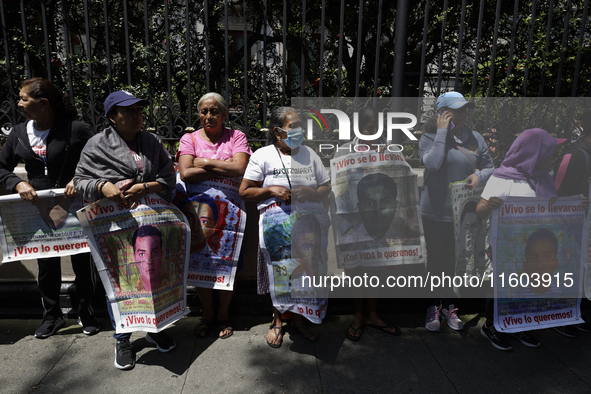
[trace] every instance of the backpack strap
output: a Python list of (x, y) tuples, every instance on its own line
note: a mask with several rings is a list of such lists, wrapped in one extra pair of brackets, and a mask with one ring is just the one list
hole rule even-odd
[(473, 157), (462, 147), (459, 145), (457, 145), (457, 147), (469, 160), (472, 166), (472, 173), (474, 173), (476, 169), (476, 164)]
[(577, 148), (578, 150), (582, 152), (584, 156), (586, 161), (585, 172), (587, 172), (589, 168), (589, 155), (587, 151), (581, 148)]
[[(566, 174), (566, 171), (572, 157), (572, 153), (565, 153), (562, 157), (559, 165), (557, 169), (556, 168), (555, 179), (554, 183), (557, 190), (561, 187), (563, 181)], [(584, 173), (585, 175), (589, 174), (589, 166), (590, 162), (589, 155), (587, 151), (583, 149), (578, 147), (573, 147), (580, 151), (584, 155), (586, 163)]]

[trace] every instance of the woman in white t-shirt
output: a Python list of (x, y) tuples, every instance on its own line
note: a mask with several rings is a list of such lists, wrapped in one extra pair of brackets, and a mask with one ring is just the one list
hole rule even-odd
[[(327, 233), (330, 221), (320, 202), (330, 194), (330, 178), (317, 154), (311, 149), (302, 145), (303, 135), (300, 118), (293, 108), (281, 107), (274, 109), (270, 117), (267, 146), (256, 151), (251, 157), (240, 188), (240, 195), (244, 200), (256, 202), (261, 216), (260, 223), (261, 248), (259, 248), (257, 289), (259, 294), (270, 293), (269, 283), (272, 278), (275, 287), (279, 286), (278, 279), (280, 275), (269, 277), (277, 267), (272, 267), (272, 261), (283, 261), (291, 259), (291, 225), (290, 214), (297, 216), (298, 211), (314, 214), (321, 223), (323, 230)], [(281, 347), (283, 339), (282, 312), (293, 311), (293, 324), (304, 337), (313, 342), (319, 337), (317, 331), (306, 323), (299, 308), (289, 307), (278, 301), (275, 297), (273, 306), (274, 315), (270, 330), (266, 337), (268, 345), (275, 348)], [(325, 311), (325, 306), (311, 316), (305, 315), (309, 320), (319, 322)], [(275, 230), (282, 227), (286, 228), (284, 232)], [(272, 225), (275, 231), (267, 231)], [(322, 246), (325, 255), (326, 244)]]

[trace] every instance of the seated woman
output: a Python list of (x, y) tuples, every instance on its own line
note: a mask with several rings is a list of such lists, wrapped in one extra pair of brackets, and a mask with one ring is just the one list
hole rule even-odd
[[(358, 230), (345, 235), (341, 235), (341, 242), (359, 242), (387, 237), (396, 238), (402, 238), (403, 234), (397, 234), (398, 226), (392, 225), (396, 210), (397, 187), (393, 179), (382, 173), (366, 175), (357, 185), (358, 209), (363, 225), (359, 226)], [(364, 298), (354, 297), (353, 301), (355, 314), (354, 319), (345, 333), (346, 337), (352, 341), (356, 342), (360, 340), (365, 326), (377, 328), (387, 334), (397, 336), (401, 333), (400, 329), (389, 322), (383, 320), (378, 314), (378, 299), (371, 297)], [(379, 117), (377, 108), (371, 107), (363, 107), (359, 112), (359, 129), (362, 136), (371, 136), (375, 134), (378, 128)], [(385, 142), (382, 138), (376, 142), (357, 137), (352, 141), (347, 143), (335, 152), (335, 158), (344, 156), (350, 153), (349, 147), (364, 143), (373, 144), (372, 149)], [(349, 276), (360, 275), (370, 270), (376, 275), (388, 267), (369, 268), (365, 267), (346, 268), (345, 272)], [(374, 201), (379, 201), (379, 210)], [(367, 311), (363, 312), (365, 303)], [(383, 196), (377, 200), (376, 196)], [(374, 149), (381, 152), (383, 149)]]
[[(239, 177), (243, 175), (252, 152), (248, 145), (246, 137), (243, 132), (223, 127), (228, 113), (225, 100), (217, 93), (208, 93), (201, 97), (197, 105), (202, 128), (192, 133), (185, 134), (181, 139), (177, 156), (181, 180), (189, 185), (208, 180), (214, 177)], [(187, 217), (191, 228), (191, 253), (207, 254), (206, 252), (211, 250), (206, 240), (212, 236), (216, 227), (218, 211), (214, 201), (206, 193), (188, 197), (192, 204), (184, 204), (181, 208)], [(217, 320), (217, 333), (220, 338), (225, 339), (233, 335), (233, 329), (229, 317), (229, 307), (234, 291), (216, 291), (219, 297), (219, 306), (216, 312), (214, 305), (214, 290), (209, 288), (196, 287), (204, 310), (202, 319), (195, 329), (195, 335), (202, 337), (207, 336)]]
[[(530, 129), (522, 132), (513, 143), (500, 167), (496, 169), (486, 185), (476, 208), (477, 215), (483, 219), (489, 218), (494, 210), (500, 208), (504, 201), (501, 196), (528, 197), (558, 197), (557, 191), (549, 171), (554, 167), (554, 159), (553, 155), (557, 144), (566, 141), (557, 139), (542, 129)], [(489, 297), (486, 301), (486, 321), (481, 328), (481, 332), (491, 343), (494, 347), (500, 350), (512, 350), (511, 345), (504, 334), (497, 331), (493, 323), (494, 299)], [(537, 347), (542, 344), (532, 335), (528, 332), (519, 332), (510, 334), (528, 347)], [(588, 200), (585, 204), (588, 208)]]
[[(150, 103), (146, 100), (142, 100), (125, 91), (117, 91), (110, 94), (105, 101), (105, 112), (112, 125), (90, 139), (84, 149), (74, 177), (74, 187), (86, 200), (93, 202), (105, 198), (122, 205), (133, 204), (150, 193), (159, 193), (169, 202), (172, 197), (172, 191), (175, 185), (175, 173), (170, 155), (156, 135), (143, 130), (143, 107)], [(115, 365), (118, 369), (132, 369), (135, 364), (135, 354), (130, 341), (130, 333), (116, 334), (112, 335), (117, 339)], [(159, 351), (167, 352), (175, 348), (175, 344), (164, 332), (146, 334), (146, 340), (156, 345)], [(110, 302), (107, 303), (114, 329), (115, 325)]]
[[(315, 216), (321, 224), (323, 234), (327, 234), (330, 222), (321, 202), (330, 192), (329, 176), (320, 159), (312, 149), (302, 145), (303, 135), (300, 118), (293, 108), (279, 107), (272, 111), (269, 123), (267, 146), (256, 151), (251, 158), (240, 187), (240, 194), (243, 200), (257, 202), (261, 217), (262, 237), (257, 269), (258, 276), (257, 285), (259, 294), (270, 293), (270, 279), (276, 288), (279, 284), (274, 281), (280, 276), (271, 276), (280, 263), (290, 261), (292, 245), (291, 232), (293, 219), (304, 212)], [(270, 330), (265, 338), (270, 347), (279, 348), (283, 340), (283, 321), (281, 313), (290, 310), (294, 313), (292, 323), (308, 340), (315, 341), (318, 337), (317, 331), (306, 323), (305, 318), (291, 300), (290, 307), (273, 302), (274, 315)], [(319, 309), (318, 318), (305, 316), (320, 322), (322, 314)], [(288, 280), (289, 272), (281, 276)], [(305, 208), (298, 211), (298, 204)], [(324, 242), (321, 249), (327, 250)]]
[[(75, 166), (79, 159), (82, 149), (93, 134), (88, 125), (77, 121), (78, 115), (67, 94), (62, 94), (51, 81), (41, 78), (34, 78), (22, 81), (18, 106), (28, 120), (15, 126), (0, 151), (0, 184), (8, 191), (19, 194), (22, 199), (30, 202), (38, 208), (46, 222), (53, 230), (61, 228), (65, 223), (68, 216), (69, 203), (67, 199), (39, 199), (37, 191), (54, 188), (65, 188), (64, 193), (65, 197), (72, 198), (76, 195), (73, 180)], [(35, 331), (35, 337), (42, 339), (52, 335), (66, 323), (60, 304), (61, 272), (60, 257), (38, 258), (38, 285), (44, 311), (42, 325)], [(79, 323), (83, 328), (84, 335), (92, 335), (99, 331), (100, 325), (94, 318), (91, 303), (96, 285), (93, 272), (94, 266), (89, 253), (71, 255), (72, 267), (75, 273), (76, 295), (79, 301), (78, 306)], [(19, 162), (24, 162), (29, 182), (24, 181), (13, 172)]]

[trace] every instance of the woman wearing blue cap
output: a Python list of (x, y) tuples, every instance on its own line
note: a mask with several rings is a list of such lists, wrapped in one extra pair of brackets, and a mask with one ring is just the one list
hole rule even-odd
[[(156, 135), (142, 130), (143, 122), (143, 107), (150, 103), (146, 100), (139, 99), (127, 91), (117, 91), (110, 94), (105, 101), (105, 112), (112, 125), (89, 140), (82, 153), (76, 171), (74, 182), (76, 190), (81, 193), (85, 199), (91, 202), (105, 198), (123, 205), (136, 202), (150, 193), (159, 193), (170, 202), (175, 184), (175, 173), (170, 155)], [(135, 364), (135, 354), (129, 341), (131, 333), (113, 334), (117, 340), (115, 366), (120, 369), (132, 369)], [(175, 348), (175, 344), (164, 332), (146, 334), (146, 340), (156, 345), (159, 351), (167, 352)], [(108, 301), (108, 308), (115, 328), (111, 307)]]
[[(426, 167), (420, 205), (427, 251), (427, 270), (433, 275), (441, 275), (442, 272), (449, 276), (453, 276), (455, 271), (455, 247), (454, 230), (449, 188), (451, 182), (466, 181), (466, 188), (472, 190), (481, 182), (486, 182), (494, 170), (486, 142), (482, 136), (466, 125), (468, 117), (468, 108), (473, 108), (475, 103), (466, 101), (463, 95), (457, 92), (447, 92), (438, 97), (436, 104), (436, 114), (426, 122), (424, 133), (419, 143), (420, 160)], [(449, 327), (455, 330), (463, 330), (463, 324), (457, 314), (457, 308), (452, 304), (453, 288), (448, 288), (436, 293), (437, 299), (429, 300), (425, 324), (426, 329), (439, 332), (441, 316), (447, 321)]]

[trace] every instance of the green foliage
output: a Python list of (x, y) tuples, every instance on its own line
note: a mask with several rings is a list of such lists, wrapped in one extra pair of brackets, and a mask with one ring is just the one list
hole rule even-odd
[[(479, 24), (479, 2), (467, 2), (463, 37), (458, 37), (462, 10), (459, 2), (450, 1), (448, 9), (443, 9), (444, 2), (430, 1), (427, 11), (424, 0), (411, 3), (407, 21), (406, 76), (393, 76), (396, 17), (396, 7), (385, 1), (379, 18), (379, 0), (365, 0), (360, 11), (358, 2), (345, 2), (341, 35), (341, 0), (326, 0), (324, 26), (322, 30), (322, 2), (307, 2), (304, 15), (301, 2), (288, 2), (284, 19), (283, 0), (248, 0), (246, 12), (247, 38), (243, 34), (244, 2), (227, 2), (230, 36), (225, 36), (225, 2), (207, 0), (208, 13), (205, 19), (203, 1), (185, 0), (149, 1), (145, 11), (141, 0), (129, 0), (126, 21), (121, 0), (107, 0), (108, 21), (104, 20), (103, 0), (87, 0), (91, 48), (87, 47), (84, 2), (65, 2), (69, 39), (63, 33), (62, 2), (46, 1), (50, 59), (45, 58), (45, 40), (40, 2), (25, 2), (25, 18), (28, 36), (26, 43), (23, 35), (19, 1), (3, 2), (6, 15), (10, 61), (0, 59), (0, 95), (14, 100), (18, 92), (18, 82), (28, 77), (25, 53), (29, 55), (32, 75), (46, 77), (48, 65), (55, 85), (72, 94), (84, 120), (98, 129), (105, 124), (101, 103), (112, 90), (125, 88), (152, 100), (152, 110), (146, 118), (149, 126), (166, 139), (177, 139), (190, 127), (200, 127), (195, 104), (206, 91), (216, 91), (228, 98), (231, 125), (248, 133), (251, 139), (265, 140), (259, 129), (265, 126), (268, 108), (290, 103), (290, 97), (308, 96), (343, 97), (375, 95), (385, 97), (391, 95), (393, 78), (404, 78), (405, 97), (418, 96), (420, 75), (424, 75), (424, 96), (437, 94), (441, 81), (457, 82), (459, 90), (469, 95), (510, 97), (587, 95), (591, 78), (590, 24), (582, 18), (584, 1), (574, 0), (569, 10), (564, 0), (556, 0), (552, 11), (546, 2), (539, 2), (534, 14), (531, 2), (519, 2), (518, 15), (514, 15), (513, 4), (502, 3), (498, 25), (495, 19), (496, 0), (485, 0), (484, 20)], [(425, 45), (423, 40), (425, 11), (428, 15)], [(577, 81), (573, 72), (578, 60), (581, 66)], [(455, 81), (458, 56), (460, 60), (460, 79)], [(206, 37), (210, 56), (206, 64)], [(105, 37), (105, 24), (109, 33), (108, 47)], [(483, 34), (477, 47), (478, 28)], [(146, 37), (145, 13), (149, 24)], [(68, 55), (64, 44), (71, 43)], [(584, 39), (579, 45), (581, 27)], [(532, 44), (528, 49), (530, 30)], [(444, 81), (437, 79), (441, 71)], [(229, 46), (226, 58), (226, 40)]]
[[(496, 50), (493, 55), (494, 14), (488, 15), (483, 24), (483, 31), (490, 32), (483, 37), (481, 45), (483, 52), (477, 70), (477, 79), (473, 80), (474, 67), (467, 67), (463, 72), (463, 82), (468, 92), (474, 89), (476, 96), (515, 97), (587, 96), (591, 77), (591, 70), (587, 67), (580, 67), (579, 80), (574, 80), (577, 56), (580, 56), (580, 65), (588, 64), (591, 59), (591, 52), (589, 48), (591, 27), (583, 18), (583, 1), (573, 1), (571, 9), (567, 9), (563, 0), (554, 3), (554, 9), (550, 10), (547, 2), (538, 3), (535, 13), (530, 2), (520, 2), (516, 23), (513, 31), (513, 7), (501, 8)], [(579, 37), (582, 27), (584, 35), (583, 46), (579, 46)], [(487, 8), (493, 9), (495, 2), (487, 0)], [(531, 47), (527, 47), (531, 36)], [(565, 30), (565, 20), (569, 22)], [(469, 33), (466, 38), (471, 42)], [(474, 50), (469, 46), (467, 50)]]

